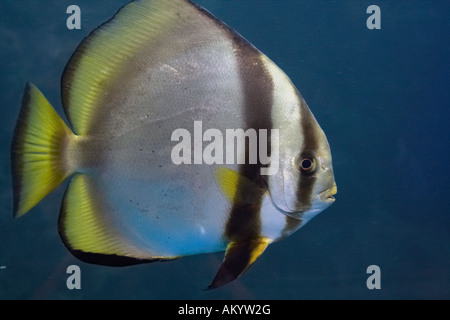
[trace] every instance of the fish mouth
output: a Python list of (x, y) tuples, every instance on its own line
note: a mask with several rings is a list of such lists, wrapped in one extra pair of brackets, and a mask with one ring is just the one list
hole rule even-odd
[(334, 196), (337, 192), (337, 186), (335, 183), (332, 187), (326, 190), (322, 191), (319, 195), (320, 199), (323, 201), (327, 203), (333, 203), (335, 200)]

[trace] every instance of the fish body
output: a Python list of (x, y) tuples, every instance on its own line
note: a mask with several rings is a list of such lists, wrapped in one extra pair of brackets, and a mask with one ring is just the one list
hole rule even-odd
[(68, 63), (62, 77), (62, 102), (71, 127), (66, 125), (40, 91), (31, 83), (27, 84), (12, 144), (12, 167), (15, 216), (22, 216), (65, 179), (71, 179), (62, 203), (59, 221), (59, 232), (67, 248), (82, 261), (110, 265), (125, 265), (178, 258), (182, 256), (226, 250), (224, 261), (209, 288), (219, 287), (239, 277), (270, 244), (291, 234), (332, 203), (336, 192), (329, 145), (324, 134), (301, 95), (288, 78), (273, 62), (237, 33), (202, 8), (188, 0), (144, 0), (130, 3), (119, 11), (115, 17), (91, 33), (79, 46)]

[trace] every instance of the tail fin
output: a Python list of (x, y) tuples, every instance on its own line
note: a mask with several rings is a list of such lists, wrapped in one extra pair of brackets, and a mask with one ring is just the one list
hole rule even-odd
[(67, 162), (62, 155), (68, 144), (75, 136), (39, 90), (32, 83), (27, 83), (23, 97), (22, 106), (16, 126), (11, 147), (11, 159), (14, 201), (14, 217), (20, 217), (27, 212), (68, 177), (71, 173)]

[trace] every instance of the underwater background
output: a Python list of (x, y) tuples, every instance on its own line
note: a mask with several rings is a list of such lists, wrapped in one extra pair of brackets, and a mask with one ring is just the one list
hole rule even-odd
[[(338, 193), (334, 204), (293, 235), (270, 246), (246, 274), (236, 281), (220, 289), (204, 292), (220, 265), (224, 253), (191, 256), (168, 262), (115, 268), (86, 264), (74, 258), (64, 246), (57, 232), (58, 213), (67, 181), (22, 218), (13, 220), (10, 163), (10, 144), (26, 81), (36, 84), (61, 115), (60, 79), (64, 66), (79, 43), (95, 28), (112, 17), (128, 0), (89, 1), (85, 0), (1, 0), (0, 6), (0, 299), (450, 299), (450, 293), (450, 36), (450, 2), (441, 0), (429, 1), (410, 0), (384, 1), (344, 0), (340, 1), (308, 0), (202, 0), (196, 1), (245, 37), (285, 71), (302, 94), (326, 134), (331, 146)], [(81, 30), (68, 30), (66, 8), (73, 3), (81, 7)], [(81, 270), (81, 290), (69, 290), (66, 285), (68, 265), (78, 265)], [(381, 29), (367, 29), (366, 22), (370, 15), (365, 10), (373, 4), (381, 8)], [(366, 284), (368, 277), (367, 268), (372, 265), (380, 266), (381, 289), (369, 290)]]

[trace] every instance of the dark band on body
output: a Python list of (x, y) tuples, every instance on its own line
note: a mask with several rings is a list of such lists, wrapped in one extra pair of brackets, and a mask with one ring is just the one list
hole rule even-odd
[[(272, 125), (271, 112), (273, 101), (273, 94), (274, 88), (272, 78), (270, 74), (265, 68), (263, 61), (261, 59), (261, 54), (256, 48), (234, 31), (228, 28), (227, 32), (232, 40), (234, 52), (238, 68), (243, 97), (243, 122), (246, 126), (245, 130), (252, 128), (259, 134), (259, 129), (266, 129), (270, 132)], [(224, 234), (226, 238), (235, 241), (246, 241), (260, 236), (262, 226), (261, 217), (262, 197), (256, 204), (240, 205), (233, 205), (229, 215)], [(246, 177), (261, 186), (260, 170), (262, 166), (258, 159), (258, 163), (254, 164), (249, 164), (249, 150), (248, 141), (246, 138), (246, 153), (245, 164), (241, 165), (239, 169), (239, 174)], [(241, 190), (242, 186), (238, 183), (236, 195), (248, 192), (248, 190)], [(270, 144), (267, 151), (270, 153)]]
[[(274, 86), (270, 73), (266, 70), (259, 51), (239, 35), (232, 31), (234, 51), (238, 67), (242, 87), (243, 99), (244, 103), (243, 110), (243, 116), (246, 126), (245, 130), (252, 128), (259, 134), (259, 129), (267, 129), (269, 134), (272, 127), (271, 110), (272, 110)], [(257, 203), (245, 206), (233, 205), (226, 227), (225, 233), (226, 237), (234, 241), (238, 240), (243, 241), (253, 239), (260, 236), (262, 226), (261, 217), (262, 197)], [(249, 150), (248, 141), (246, 141), (246, 155), (245, 164), (241, 165), (239, 169), (239, 174), (248, 178), (262, 187), (260, 173), (262, 165), (259, 161), (255, 164), (249, 164)], [(247, 192), (249, 190), (239, 190), (240, 187), (238, 183), (237, 195)], [(268, 151), (270, 154), (270, 145), (268, 145)]]
[[(224, 23), (216, 18), (206, 10), (199, 6), (194, 4), (200, 12), (214, 21), (219, 29), (225, 33), (233, 44), (233, 50), (237, 64), (242, 91), (244, 104), (242, 108), (243, 115), (244, 131), (250, 128), (254, 129), (259, 135), (259, 129), (267, 129), (269, 134), (272, 127), (271, 110), (272, 112), (274, 86), (271, 74), (266, 69), (264, 63), (261, 58), (262, 53), (235, 31), (230, 28)], [(255, 204), (241, 205), (233, 204), (224, 232), (224, 236), (227, 240), (236, 241), (247, 241), (259, 237), (261, 232), (261, 216), (262, 198)], [(261, 183), (260, 170), (262, 165), (259, 161), (259, 156), (257, 164), (249, 164), (248, 145), (248, 139), (246, 139), (246, 149), (245, 164), (241, 165), (239, 169), (239, 174), (244, 176), (263, 187)], [(242, 185), (238, 183), (236, 194), (248, 193), (248, 190), (242, 190)], [(270, 155), (270, 136), (268, 136), (268, 152)]]
[[(308, 106), (299, 93), (297, 91), (298, 100), (301, 104), (299, 109), (302, 134), (304, 138), (300, 156), (298, 160), (299, 162), (304, 157), (308, 157), (315, 158), (314, 154), (318, 147), (318, 138), (316, 134), (315, 127), (316, 122)], [(311, 209), (311, 198), (316, 180), (315, 174), (301, 173), (297, 182), (296, 207), (297, 210), (305, 211)], [(282, 232), (282, 237), (288, 236), (302, 225), (303, 221), (302, 219), (297, 219), (287, 216), (286, 217), (286, 224)]]
[[(304, 139), (299, 161), (304, 157), (315, 158), (315, 153), (318, 148), (318, 138), (316, 132), (316, 121), (309, 108), (298, 92), (299, 100), (301, 102), (300, 113), (301, 128)], [(301, 173), (297, 185), (297, 207), (304, 211), (310, 209), (311, 205), (311, 197), (317, 177), (313, 174), (307, 173)]]

